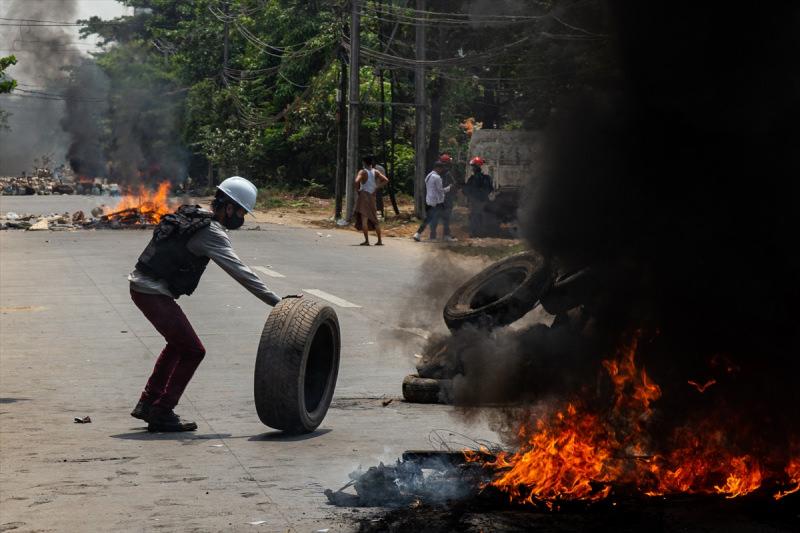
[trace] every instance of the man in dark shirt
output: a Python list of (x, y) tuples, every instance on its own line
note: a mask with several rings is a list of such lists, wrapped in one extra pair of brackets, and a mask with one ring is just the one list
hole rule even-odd
[(455, 202), (456, 190), (455, 186), (455, 181), (452, 175), (452, 158), (449, 154), (445, 153), (439, 157), (439, 161), (446, 165), (441, 175), (442, 179), (442, 185), (448, 190), (445, 194), (445, 199), (440, 212), (439, 216), (443, 226), (444, 238), (444, 242), (454, 242), (458, 240), (451, 235), (450, 223), (452, 212)]
[(481, 157), (477, 156), (471, 159), (470, 163), (473, 173), (468, 180), (465, 187), (465, 193), (469, 201), (470, 206), (469, 223), (470, 235), (473, 237), (483, 236), (485, 231), (486, 219), (485, 207), (488, 202), (490, 194), (493, 190), (492, 176), (483, 173), (482, 166), (486, 163)]

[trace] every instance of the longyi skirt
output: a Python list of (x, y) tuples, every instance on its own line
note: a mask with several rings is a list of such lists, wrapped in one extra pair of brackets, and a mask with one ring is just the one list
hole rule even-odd
[(374, 230), (378, 222), (377, 214), (376, 199), (375, 194), (364, 191), (359, 191), (354, 211), (355, 227), (358, 230), (363, 230), (361, 221), (362, 219), (362, 214), (368, 221), (368, 230)]

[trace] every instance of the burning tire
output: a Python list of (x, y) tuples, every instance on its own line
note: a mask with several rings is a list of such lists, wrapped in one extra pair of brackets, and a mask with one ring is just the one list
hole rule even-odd
[(524, 252), (499, 261), (473, 277), (454, 292), (444, 308), (444, 320), (452, 331), (466, 324), (473, 324), (483, 327), (491, 327), (509, 324), (519, 319), (534, 307), (542, 294), (546, 292), (551, 283), (551, 269), (543, 257), (533, 252)]
[(340, 358), (340, 330), (337, 315), (333, 309), (307, 298), (293, 298), (280, 301), (268, 316), (259, 345), (255, 369), (254, 392), (256, 408), (260, 419), (266, 426), (292, 433), (306, 433), (314, 431), (321, 423), (326, 414), (331, 402), (337, 378)]
[(596, 285), (592, 270), (588, 267), (558, 276), (554, 281), (552, 287), (541, 298), (541, 304), (545, 311), (552, 315), (561, 315), (571, 309), (585, 303), (590, 297)]
[(403, 396), (406, 401), (414, 403), (451, 403), (452, 393), (452, 384), (451, 380), (424, 378), (414, 375), (408, 375), (403, 381), (402, 388)]

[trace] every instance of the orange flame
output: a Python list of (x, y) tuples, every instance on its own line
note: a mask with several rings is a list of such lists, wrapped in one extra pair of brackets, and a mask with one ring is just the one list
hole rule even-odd
[(500, 453), (495, 461), (486, 465), (504, 471), (491, 484), (507, 493), (512, 501), (521, 502), (550, 501), (560, 499), (575, 499), (598, 500), (606, 497), (612, 488), (609, 483), (619, 475), (618, 469), (612, 460), (613, 444), (606, 441), (606, 433), (596, 417), (579, 412), (571, 403), (564, 412), (558, 412), (551, 423), (547, 424), (540, 420), (537, 424), (537, 430), (530, 437), (521, 451), (513, 454)]
[(688, 384), (693, 386), (698, 392), (703, 393), (710, 387), (716, 383), (716, 379), (712, 379), (701, 385), (696, 382), (691, 380), (687, 381)]
[[(728, 436), (709, 422), (701, 427), (679, 427), (674, 436), (675, 447), (665, 456), (651, 454), (646, 424), (653, 414), (652, 405), (662, 396), (661, 388), (634, 362), (640, 335), (638, 331), (632, 341), (603, 364), (614, 387), (614, 404), (606, 410), (591, 411), (575, 401), (553, 416), (520, 425), (518, 435), (522, 443), (517, 453), (500, 452), (494, 460), (487, 460), (485, 453), (465, 452), (467, 461), (480, 462), (493, 471), (491, 486), (507, 494), (512, 502), (533, 504), (544, 503), (550, 508), (559, 500), (576, 500), (595, 501), (608, 497), (615, 483), (631, 485), (647, 496), (684, 493), (693, 494), (717, 494), (730, 498), (744, 496), (760, 488), (766, 479), (773, 477), (754, 456), (731, 452)], [(794, 458), (786, 468), (787, 489), (773, 495), (776, 500), (800, 490), (800, 458)], [(697, 389), (702, 392), (716, 382), (712, 380)]]
[(786, 473), (789, 480), (789, 484), (794, 486), (784, 491), (780, 491), (773, 496), (777, 500), (779, 500), (790, 494), (797, 493), (800, 489), (800, 458), (796, 458), (791, 460), (785, 470)]
[(759, 464), (749, 456), (733, 457), (730, 464), (731, 471), (727, 477), (725, 484), (721, 486), (715, 485), (714, 490), (720, 494), (724, 494), (726, 498), (732, 498), (748, 494), (759, 488), (763, 478)]
[(167, 181), (160, 183), (156, 191), (150, 191), (141, 185), (136, 193), (128, 192), (123, 196), (118, 204), (107, 212), (105, 216), (111, 217), (123, 211), (134, 209), (149, 223), (157, 224), (163, 216), (170, 213), (174, 210), (168, 199), (171, 186), (170, 182)]

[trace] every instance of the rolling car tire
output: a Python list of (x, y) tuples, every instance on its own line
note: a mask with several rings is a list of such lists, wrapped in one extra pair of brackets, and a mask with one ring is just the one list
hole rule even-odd
[(260, 340), (255, 368), (254, 391), (256, 410), (261, 421), (267, 426), (294, 434), (311, 433), (320, 425), (326, 414), (333, 396), (338, 374), (341, 344), (338, 317), (333, 309), (309, 298), (286, 298), (276, 305), (267, 318)]

